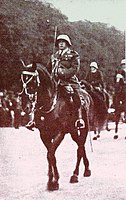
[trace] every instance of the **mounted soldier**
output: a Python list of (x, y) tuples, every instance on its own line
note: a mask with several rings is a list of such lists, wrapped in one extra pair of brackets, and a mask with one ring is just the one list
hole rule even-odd
[(103, 75), (101, 71), (100, 71), (97, 63), (95, 62), (91, 62), (90, 67), (90, 69), (86, 77), (86, 81), (90, 83), (93, 87), (99, 90), (103, 89), (104, 88)]
[(120, 66), (115, 75), (116, 90), (118, 90), (118, 89), (123, 91), (125, 88), (124, 87), (126, 83), (126, 59), (122, 59)]
[[(76, 122), (80, 122), (81, 125), (84, 126), (84, 121), (82, 120), (81, 105), (80, 94), (79, 89), (80, 91), (80, 86), (79, 81), (77, 77), (77, 74), (80, 68), (80, 58), (79, 54), (75, 51), (70, 49), (71, 45), (72, 45), (70, 39), (68, 35), (59, 35), (56, 40), (56, 44), (55, 44), (58, 49), (51, 57), (51, 58), (48, 64), (47, 68), (50, 73), (55, 80), (58, 85), (59, 90), (62, 96), (67, 96), (66, 100), (67, 100), (70, 106), (73, 105), (78, 107), (78, 118)], [(77, 124), (79, 123), (74, 123)]]
[(102, 71), (100, 71), (97, 63), (95, 62), (91, 62), (90, 64), (90, 68), (89, 72), (88, 72), (86, 77), (85, 79), (90, 85), (91, 83), (92, 89), (95, 93), (96, 93), (106, 101), (106, 93), (107, 93), (104, 86), (104, 83)]
[(116, 96), (119, 96), (119, 98), (121, 101), (123, 105), (126, 101), (126, 59), (122, 59), (120, 66), (116, 72), (115, 75), (114, 80), (115, 78), (115, 94), (113, 98), (113, 102), (114, 106), (116, 104), (115, 100)]

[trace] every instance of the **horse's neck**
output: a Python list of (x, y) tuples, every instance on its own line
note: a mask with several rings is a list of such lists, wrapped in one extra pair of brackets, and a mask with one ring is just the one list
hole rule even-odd
[(47, 110), (51, 108), (52, 105), (55, 100), (56, 94), (57, 96), (56, 92), (57, 94), (56, 89), (56, 85), (53, 80), (49, 77), (49, 74), (45, 74), (44, 77), (41, 77), (40, 75), (40, 85), (38, 89), (38, 96), (37, 100), (38, 104), (39, 107), (43, 107), (43, 109)]

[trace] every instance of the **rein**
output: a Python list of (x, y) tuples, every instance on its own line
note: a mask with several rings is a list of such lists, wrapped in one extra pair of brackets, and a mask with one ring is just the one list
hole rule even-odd
[(44, 110), (44, 106), (39, 107), (39, 111), (40, 110), (43, 112), (41, 113), (47, 114), (54, 110), (57, 100), (57, 95), (56, 93), (53, 99), (53, 101), (49, 110), (45, 111), (47, 110)]

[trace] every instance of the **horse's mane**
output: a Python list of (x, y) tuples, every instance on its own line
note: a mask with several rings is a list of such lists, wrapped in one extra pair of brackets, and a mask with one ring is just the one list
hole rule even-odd
[(37, 99), (39, 107), (43, 106), (45, 110), (49, 110), (51, 105), (53, 104), (53, 101), (56, 95), (56, 84), (54, 80), (51, 76), (49, 72), (48, 72), (46, 67), (41, 64), (37, 63), (36, 64), (36, 69), (39, 75), (39, 79), (40, 83), (38, 89), (38, 97)]
[(39, 63), (35, 64), (37, 65), (37, 68), (36, 68), (39, 74), (40, 83), (40, 85), (42, 81), (43, 87), (48, 88), (50, 88), (52, 91), (53, 94), (55, 91), (55, 83), (51, 76), (47, 70), (47, 68), (41, 64)]

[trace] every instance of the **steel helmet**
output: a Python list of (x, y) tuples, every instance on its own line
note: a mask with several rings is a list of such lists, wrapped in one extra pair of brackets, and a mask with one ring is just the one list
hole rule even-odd
[(126, 59), (122, 59), (121, 64), (121, 65), (125, 65), (126, 63)]
[(58, 45), (58, 41), (61, 40), (65, 40), (68, 44), (70, 47), (72, 45), (70, 40), (69, 36), (64, 34), (65, 35), (59, 35), (56, 40), (56, 47)]
[(96, 62), (91, 62), (90, 67), (94, 67), (94, 68), (98, 69), (98, 66)]

